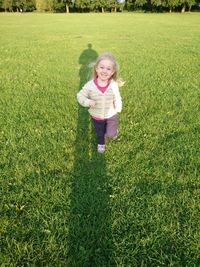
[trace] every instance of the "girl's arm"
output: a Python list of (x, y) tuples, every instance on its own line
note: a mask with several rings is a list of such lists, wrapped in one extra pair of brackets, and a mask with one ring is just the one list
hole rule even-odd
[(80, 105), (82, 105), (84, 107), (90, 107), (91, 103), (91, 100), (89, 98), (89, 91), (87, 85), (87, 83), (77, 94), (77, 99)]
[(113, 90), (114, 92), (114, 106), (117, 112), (121, 112), (122, 108), (122, 101), (121, 96), (119, 90), (118, 84), (116, 83), (115, 82)]

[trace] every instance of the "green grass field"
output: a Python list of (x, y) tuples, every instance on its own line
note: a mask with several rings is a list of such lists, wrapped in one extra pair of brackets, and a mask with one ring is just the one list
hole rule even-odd
[[(180, 266), (191, 267), (200, 266), (200, 109), (200, 14), (136, 14), (132, 13), (110, 14), (2, 14), (0, 16), (0, 191), (0, 266), (86, 267), (95, 267)], [(88, 63), (103, 51), (113, 51), (121, 67), (121, 76), (126, 82), (121, 91), (123, 102), (123, 110), (119, 117), (119, 136), (117, 140), (108, 142), (106, 154), (100, 155), (96, 153), (95, 138), (87, 111), (76, 103), (76, 93), (89, 77)]]

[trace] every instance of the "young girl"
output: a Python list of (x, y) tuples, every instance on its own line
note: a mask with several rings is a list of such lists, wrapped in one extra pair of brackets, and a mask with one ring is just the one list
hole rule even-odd
[(105, 52), (98, 57), (96, 62), (93, 68), (93, 79), (87, 82), (79, 92), (77, 95), (77, 99), (80, 104), (84, 107), (88, 107), (92, 120), (96, 134), (97, 138), (97, 151), (100, 153), (104, 153), (105, 149), (105, 137), (111, 137), (116, 138), (118, 133), (117, 128), (117, 113), (121, 112), (122, 106), (122, 102), (120, 94), (117, 80), (117, 76), (119, 69), (119, 67), (113, 55), (109, 52)]

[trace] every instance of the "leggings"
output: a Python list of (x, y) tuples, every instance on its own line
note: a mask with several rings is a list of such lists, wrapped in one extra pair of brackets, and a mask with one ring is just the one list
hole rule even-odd
[(115, 115), (110, 118), (103, 120), (97, 120), (93, 118), (92, 119), (92, 120), (96, 134), (97, 138), (97, 143), (100, 144), (104, 145), (105, 143), (105, 137), (116, 137), (117, 135), (117, 127), (118, 123), (117, 119), (117, 115)]

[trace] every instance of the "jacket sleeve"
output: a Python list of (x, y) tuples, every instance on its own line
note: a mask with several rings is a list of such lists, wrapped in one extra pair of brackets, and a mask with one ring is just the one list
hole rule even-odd
[(122, 108), (122, 101), (121, 96), (119, 90), (118, 84), (116, 83), (114, 83), (113, 92), (114, 90), (114, 106), (117, 112), (121, 112)]
[(87, 84), (85, 84), (83, 88), (77, 93), (77, 100), (81, 106), (85, 107), (89, 107), (90, 106), (89, 103), (90, 102), (89, 97), (89, 90)]

